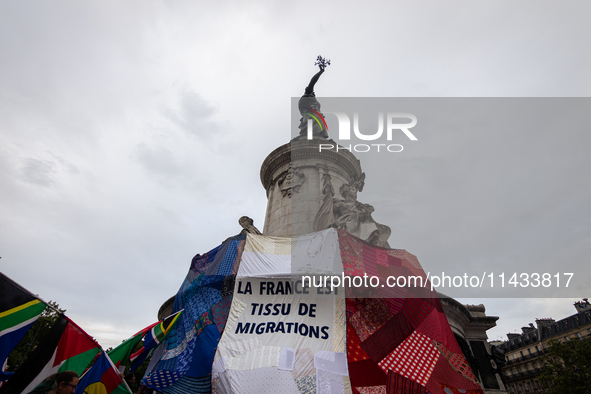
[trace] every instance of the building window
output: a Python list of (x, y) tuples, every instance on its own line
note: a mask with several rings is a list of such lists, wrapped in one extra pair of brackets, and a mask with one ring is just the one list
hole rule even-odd
[(565, 336), (564, 339), (566, 341), (568, 341), (570, 338), (567, 336)]
[(531, 355), (532, 354), (531, 349), (532, 348), (528, 348), (527, 350), (529, 355)]
[(582, 340), (583, 338), (582, 334), (579, 332), (576, 333), (579, 339)]
[(539, 352), (539, 349), (537, 345), (535, 346), (536, 352)]

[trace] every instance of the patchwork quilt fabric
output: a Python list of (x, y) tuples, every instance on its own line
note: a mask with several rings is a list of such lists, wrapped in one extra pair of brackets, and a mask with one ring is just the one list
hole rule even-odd
[[(312, 393), (395, 393), (414, 394), (483, 393), (476, 377), (470, 369), (450, 328), (437, 295), (427, 286), (387, 286), (387, 278), (408, 277), (427, 279), (416, 256), (403, 250), (385, 249), (368, 244), (345, 232), (329, 229), (320, 232), (288, 238), (253, 235), (234, 237), (210, 252), (195, 257), (175, 300), (174, 312), (183, 310), (182, 319), (156, 351), (142, 383), (163, 393), (276, 393), (289, 394)], [(332, 276), (358, 278), (373, 276), (375, 281), (371, 286), (330, 287), (330, 279), (321, 284), (320, 279)]]
[(387, 278), (393, 276), (427, 278), (415, 256), (403, 250), (389, 250), (370, 245), (345, 232), (339, 232), (339, 241), (345, 275), (358, 275), (363, 272), (380, 277), (380, 285), (372, 289), (371, 298), (361, 298), (361, 293), (356, 289), (347, 289), (347, 324), (348, 364), (353, 393), (442, 393), (459, 392), (482, 393), (479, 383), (469, 367), (453, 334), (436, 293), (427, 286), (408, 286), (397, 289), (398, 293), (393, 293), (393, 287), (387, 286)]

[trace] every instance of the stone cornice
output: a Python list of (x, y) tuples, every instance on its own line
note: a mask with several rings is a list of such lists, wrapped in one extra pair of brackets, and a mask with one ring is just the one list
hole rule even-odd
[(319, 144), (324, 143), (331, 143), (335, 148), (338, 144), (332, 140), (316, 139), (312, 140), (300, 140), (292, 141), (279, 147), (269, 154), (261, 166), (260, 175), (261, 181), (266, 191), (273, 185), (275, 180), (273, 177), (279, 168), (289, 163), (295, 162), (301, 159), (322, 158), (337, 164), (337, 166), (347, 172), (351, 179), (356, 179), (360, 177), (362, 172), (359, 160), (348, 150), (327, 150), (319, 151)]
[(465, 319), (465, 323), (475, 326), (483, 326), (490, 328), (496, 326), (496, 321), (500, 318), (495, 316), (474, 316), (470, 309), (480, 312), (484, 314), (484, 305), (474, 306), (470, 305), (469, 307), (459, 302), (454, 299), (439, 293), (440, 301), (444, 307), (446, 309), (450, 312), (455, 311)]

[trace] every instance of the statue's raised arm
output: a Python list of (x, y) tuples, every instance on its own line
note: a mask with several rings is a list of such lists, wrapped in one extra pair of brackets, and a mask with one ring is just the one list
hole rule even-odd
[(330, 65), (330, 60), (324, 58), (319, 55), (316, 60), (315, 65), (319, 66), (320, 71), (314, 75), (310, 81), (309, 85), (305, 89), (304, 97), (305, 96), (315, 97), (314, 88), (316, 83), (320, 77), (324, 72), (327, 66)]
[(330, 65), (330, 61), (318, 55), (315, 65), (319, 67), (320, 71), (313, 76), (298, 104), (299, 110), (302, 116), (299, 127), (301, 137), (305, 137), (307, 134), (308, 119), (312, 121), (313, 129), (313, 135), (328, 138), (328, 134), (325, 126), (319, 121), (318, 116), (323, 117), (320, 112), (320, 104), (315, 97), (314, 87), (320, 77), (324, 72), (327, 66)]

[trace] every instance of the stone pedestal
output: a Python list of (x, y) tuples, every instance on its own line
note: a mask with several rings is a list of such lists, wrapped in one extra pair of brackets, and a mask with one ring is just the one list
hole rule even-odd
[(333, 187), (338, 197), (338, 189), (343, 184), (348, 184), (361, 177), (362, 173), (360, 163), (352, 153), (346, 150), (326, 150), (320, 151), (319, 144), (328, 142), (337, 145), (331, 140), (320, 139), (306, 140), (302, 139), (292, 141), (276, 149), (267, 156), (262, 165), (260, 173), (262, 183), (266, 191), (268, 201), (263, 234), (273, 236), (291, 236), (309, 233), (319, 230), (315, 226), (315, 219), (324, 199), (323, 190), (323, 175), (327, 169)]

